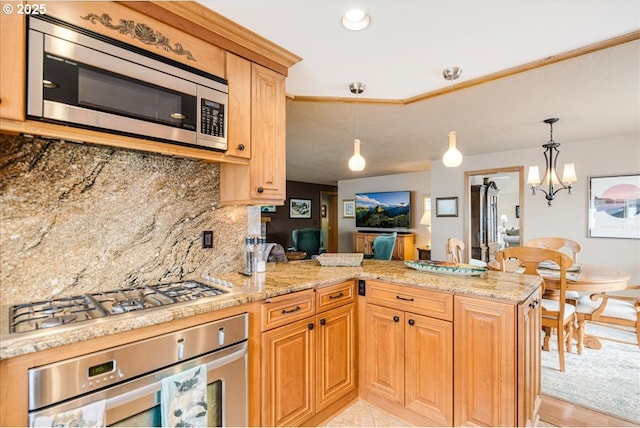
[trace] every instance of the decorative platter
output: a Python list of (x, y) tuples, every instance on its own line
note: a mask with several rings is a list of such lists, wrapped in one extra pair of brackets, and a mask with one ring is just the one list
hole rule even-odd
[(479, 276), (487, 272), (487, 268), (468, 264), (464, 264), (439, 261), (413, 261), (405, 260), (404, 262), (407, 267), (421, 271), (437, 274), (464, 276)]

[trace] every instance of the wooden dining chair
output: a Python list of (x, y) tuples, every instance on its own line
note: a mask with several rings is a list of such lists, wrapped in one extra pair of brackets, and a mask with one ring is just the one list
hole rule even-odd
[(577, 242), (569, 239), (557, 237), (543, 237), (530, 240), (524, 246), (551, 249), (563, 252), (571, 252), (572, 259), (573, 263), (577, 263), (577, 256), (581, 249), (581, 245)]
[[(579, 298), (576, 308), (578, 324), (578, 353), (582, 354), (582, 345), (584, 341), (586, 322), (590, 321), (629, 327), (635, 329), (636, 339), (636, 344), (640, 347), (640, 295), (628, 295), (616, 294), (596, 293), (589, 295), (585, 295)], [(627, 286), (627, 290), (640, 290), (640, 285)], [(621, 340), (619, 342), (630, 343)], [(611, 340), (618, 341), (616, 338)]]
[(466, 245), (460, 240), (456, 238), (451, 237), (447, 239), (446, 251), (447, 261), (455, 263), (462, 263), (462, 253)]
[(557, 263), (560, 268), (559, 300), (548, 299), (543, 297), (541, 302), (542, 310), (542, 328), (545, 333), (543, 349), (548, 351), (551, 334), (554, 328), (557, 332), (557, 344), (559, 355), (560, 371), (565, 371), (565, 363), (564, 352), (571, 352), (571, 343), (573, 332), (573, 327), (576, 321), (576, 307), (566, 302), (566, 269), (573, 264), (569, 256), (556, 250), (530, 247), (514, 247), (503, 249), (496, 254), (496, 261), (506, 270), (508, 259), (518, 259), (524, 268), (524, 274), (540, 275), (537, 269), (540, 262), (545, 261), (551, 261)]
[[(581, 250), (581, 245), (577, 242), (566, 238), (556, 237), (542, 237), (529, 240), (525, 245), (525, 246), (551, 249), (563, 252), (572, 256), (573, 263), (577, 263), (577, 258), (578, 254)], [(566, 298), (570, 304), (576, 305), (580, 295), (577, 291), (567, 291)]]

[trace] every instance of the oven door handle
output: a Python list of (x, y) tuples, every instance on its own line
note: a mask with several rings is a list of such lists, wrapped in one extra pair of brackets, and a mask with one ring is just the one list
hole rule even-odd
[[(160, 398), (158, 394), (162, 388), (162, 379), (170, 375), (179, 373), (189, 369), (197, 365), (193, 361), (183, 363), (176, 367), (172, 367), (154, 375), (161, 378), (159, 380), (150, 384), (131, 391), (116, 395), (106, 400), (106, 409), (113, 409), (131, 402), (151, 394), (156, 394), (155, 400), (156, 404), (160, 404)], [(217, 358), (206, 364), (207, 372), (220, 368), (236, 360), (244, 357), (247, 353), (247, 341), (229, 348), (241, 347), (237, 350), (227, 355)]]

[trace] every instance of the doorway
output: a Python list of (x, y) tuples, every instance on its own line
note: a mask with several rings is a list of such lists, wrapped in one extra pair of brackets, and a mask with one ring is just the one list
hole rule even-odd
[[(523, 237), (524, 211), (524, 166), (509, 167), (470, 171), (465, 171), (465, 204), (464, 208), (465, 228), (464, 234), (465, 250), (465, 259), (470, 261), (474, 259), (487, 262), (495, 258), (495, 251), (508, 246), (517, 246)], [(474, 191), (484, 190), (484, 195), (488, 197), (483, 205)]]
[(320, 191), (321, 209), (321, 227), (324, 238), (324, 245), (326, 252), (334, 253), (338, 252), (338, 193), (334, 192)]

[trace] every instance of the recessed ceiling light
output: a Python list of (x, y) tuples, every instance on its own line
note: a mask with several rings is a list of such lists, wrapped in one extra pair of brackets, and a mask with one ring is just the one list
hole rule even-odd
[(367, 28), (371, 21), (371, 17), (366, 13), (359, 9), (352, 9), (344, 14), (341, 22), (344, 28), (349, 30), (358, 31)]

